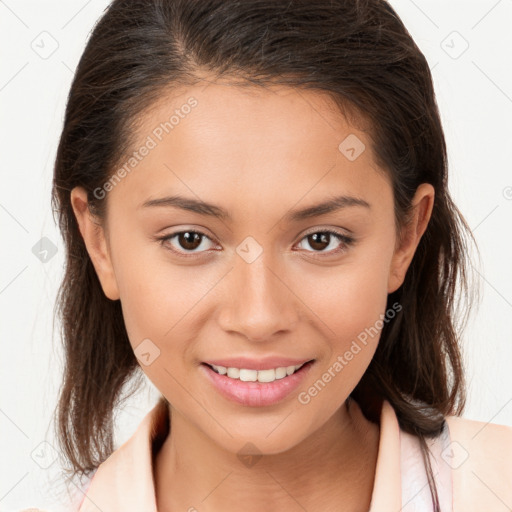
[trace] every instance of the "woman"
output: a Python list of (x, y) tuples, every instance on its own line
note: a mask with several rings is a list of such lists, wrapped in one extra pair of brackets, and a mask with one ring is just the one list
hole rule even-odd
[[(56, 162), (53, 197), (67, 249), (67, 263), (59, 299), (67, 365), (58, 410), (59, 435), (73, 475), (88, 475), (78, 502), (79, 511), (270, 510), (346, 511), (423, 510), (506, 510), (512, 506), (512, 428), (460, 419), (464, 404), (464, 378), (454, 321), (454, 298), (460, 284), (468, 294), (465, 235), (472, 235), (448, 192), (446, 147), (427, 62), (392, 8), (383, 0), (292, 2), (199, 0), (114, 1), (96, 26), (75, 73)], [(141, 368), (162, 395), (131, 439), (114, 452), (112, 418), (126, 384)]]

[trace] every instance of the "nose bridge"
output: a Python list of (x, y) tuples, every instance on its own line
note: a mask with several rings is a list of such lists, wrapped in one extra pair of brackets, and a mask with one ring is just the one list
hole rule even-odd
[(270, 250), (265, 250), (261, 247), (257, 247), (253, 240), (249, 240), (238, 247), (228, 285), (228, 298), (224, 304), (223, 319), (223, 328), (227, 330), (238, 331), (251, 340), (264, 340), (270, 338), (274, 333), (291, 328), (298, 319), (293, 296), (284, 281), (286, 278), (282, 270), (283, 267)]

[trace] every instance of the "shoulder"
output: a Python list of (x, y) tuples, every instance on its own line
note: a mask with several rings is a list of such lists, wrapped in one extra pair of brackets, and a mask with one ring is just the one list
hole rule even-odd
[[(451, 510), (455, 512), (481, 511), (490, 512), (512, 512), (512, 427), (472, 420), (456, 416), (447, 416), (441, 435), (427, 439), (431, 464), (442, 510)], [(430, 506), (431, 500), (427, 476), (418, 438), (401, 430), (401, 452), (402, 496), (405, 510), (431, 510)]]
[(489, 511), (510, 510), (512, 506), (512, 427), (496, 424), (482, 422), (454, 416), (447, 416), (446, 421), (449, 432), (450, 441), (442, 454), (443, 461), (451, 468), (454, 498), (454, 504), (457, 503), (460, 510), (485, 510)]
[(83, 501), (79, 508), (79, 512), (96, 512), (100, 509), (104, 511), (110, 510), (129, 511), (156, 511), (153, 468), (154, 458), (154, 452), (166, 434), (166, 423), (169, 417), (166, 403), (160, 399), (157, 404), (149, 411), (138, 426), (135, 432), (120, 446), (116, 449), (98, 466), (88, 489), (83, 497)]

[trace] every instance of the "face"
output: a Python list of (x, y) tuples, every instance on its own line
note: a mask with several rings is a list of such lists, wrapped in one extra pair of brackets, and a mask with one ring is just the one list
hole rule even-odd
[[(186, 88), (163, 99), (141, 118), (133, 151), (138, 152), (119, 166), (118, 178), (95, 193), (108, 203), (105, 231), (95, 231), (83, 211), (83, 191), (75, 189), (71, 195), (80, 227), (106, 296), (120, 300), (129, 339), (144, 372), (170, 403), (174, 414), (224, 448), (237, 453), (249, 440), (263, 453), (278, 453), (299, 444), (329, 422), (357, 384), (372, 358), (380, 337), (388, 294), (399, 287), (430, 215), (434, 192), (430, 185), (421, 185), (414, 200), (417, 214), (405, 242), (399, 244), (395, 228), (392, 187), (387, 174), (375, 164), (368, 134), (351, 126), (322, 93), (275, 86), (265, 89), (217, 83)], [(236, 369), (270, 369), (313, 361), (295, 373), (270, 383), (247, 382), (216, 374), (205, 362), (226, 362)], [(245, 378), (273, 378), (271, 372), (242, 372)]]

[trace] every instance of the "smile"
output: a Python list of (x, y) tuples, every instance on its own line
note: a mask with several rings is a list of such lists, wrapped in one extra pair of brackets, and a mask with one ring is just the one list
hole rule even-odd
[(258, 370), (230, 367), (227, 368), (223, 366), (211, 365), (209, 366), (220, 375), (225, 375), (229, 378), (246, 382), (254, 382), (267, 383), (284, 378), (293, 374), (302, 367), (304, 364), (284, 367), (279, 367), (272, 369)]
[(283, 400), (299, 387), (316, 361), (311, 360), (300, 365), (259, 370), (220, 366), (203, 363), (199, 366), (206, 378), (218, 393), (229, 400), (245, 406), (258, 407), (268, 406), (276, 404)]

